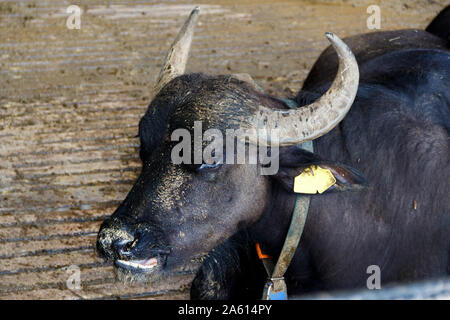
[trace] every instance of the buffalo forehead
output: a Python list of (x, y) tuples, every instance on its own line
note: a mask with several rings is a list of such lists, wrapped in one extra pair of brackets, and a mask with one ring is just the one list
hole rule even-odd
[(174, 107), (174, 111), (170, 117), (170, 127), (173, 131), (178, 128), (185, 128), (193, 131), (194, 121), (201, 121), (204, 129), (214, 128), (219, 130), (230, 129), (238, 129), (246, 125), (246, 123), (257, 110), (261, 102), (261, 94), (256, 91), (247, 84), (232, 77), (219, 76), (217, 77), (207, 77), (201, 83), (195, 82), (185, 95)]

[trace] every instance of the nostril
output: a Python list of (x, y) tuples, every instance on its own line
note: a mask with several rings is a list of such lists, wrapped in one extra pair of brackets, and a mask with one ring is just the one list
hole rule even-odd
[(125, 256), (123, 257), (129, 256), (131, 255), (130, 251), (133, 240), (127, 239), (121, 239), (113, 242), (112, 246), (116, 253), (120, 256)]

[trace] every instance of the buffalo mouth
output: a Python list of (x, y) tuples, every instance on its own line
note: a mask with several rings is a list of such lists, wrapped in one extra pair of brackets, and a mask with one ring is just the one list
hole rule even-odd
[(121, 268), (127, 269), (133, 271), (152, 271), (156, 269), (160, 263), (158, 258), (154, 257), (152, 258), (140, 260), (120, 260), (120, 259), (115, 261), (115, 266)]
[[(151, 284), (161, 284), (169, 278), (173, 276), (191, 274), (196, 274), (200, 268), (207, 255), (203, 254), (179, 263), (168, 262), (169, 255), (159, 255), (146, 259), (127, 259), (129, 260), (117, 259), (114, 260), (114, 271), (118, 280), (128, 285)], [(174, 257), (171, 258), (178, 260)]]
[(124, 269), (131, 272), (143, 273), (151, 273), (157, 271), (162, 270), (165, 265), (168, 256), (163, 255), (159, 255), (150, 258), (144, 259), (127, 260), (117, 259), (114, 262), (114, 266), (120, 269)]
[(122, 282), (130, 284), (135, 283), (149, 283), (156, 282), (165, 278), (165, 273), (164, 269), (167, 257), (158, 255), (147, 259), (124, 260), (120, 259), (116, 259), (114, 262), (114, 270), (118, 280)]

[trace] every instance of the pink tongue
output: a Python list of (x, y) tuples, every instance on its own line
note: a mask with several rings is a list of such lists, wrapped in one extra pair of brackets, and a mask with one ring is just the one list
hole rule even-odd
[(158, 262), (156, 258), (151, 258), (147, 260), (143, 263), (146, 266), (155, 266), (159, 263)]

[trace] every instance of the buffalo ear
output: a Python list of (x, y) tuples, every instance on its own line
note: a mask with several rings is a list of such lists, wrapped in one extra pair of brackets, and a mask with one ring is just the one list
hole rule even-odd
[[(337, 191), (353, 191), (362, 189), (366, 186), (367, 181), (363, 175), (355, 169), (348, 166), (336, 163), (325, 161), (321, 159), (315, 154), (299, 149), (291, 149), (289, 155), (284, 157), (280, 155), (280, 168), (274, 177), (284, 188), (293, 193), (308, 194), (312, 194)], [(297, 157), (297, 165), (294, 165), (294, 158)]]

